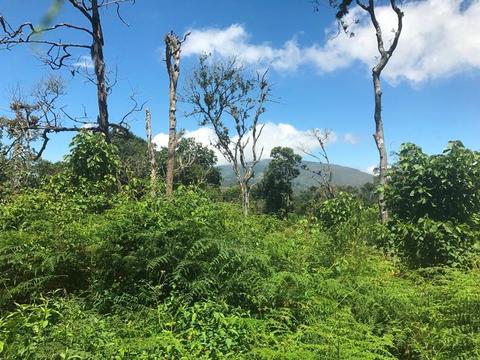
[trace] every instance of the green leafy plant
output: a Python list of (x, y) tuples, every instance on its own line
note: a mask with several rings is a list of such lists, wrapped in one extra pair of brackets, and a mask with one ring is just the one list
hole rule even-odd
[(318, 211), (318, 217), (326, 227), (332, 227), (339, 224), (354, 220), (358, 220), (362, 209), (362, 206), (359, 200), (351, 194), (346, 192), (339, 192), (335, 197), (335, 198), (324, 201)]
[(429, 266), (441, 264), (459, 265), (466, 261), (480, 232), (478, 217), (480, 210), (480, 154), (465, 148), (460, 142), (451, 142), (442, 154), (429, 156), (423, 153), (419, 147), (412, 144), (405, 144), (400, 151), (398, 161), (389, 172), (391, 180), (385, 190), (386, 201), (393, 217), (390, 225), (392, 232), (391, 243), (416, 266)]
[(118, 188), (119, 184), (120, 160), (117, 148), (113, 145), (106, 142), (104, 134), (84, 131), (74, 137), (71, 144), (71, 153), (65, 158), (68, 179), (73, 187), (86, 189), (87, 193), (91, 194), (108, 193), (115, 192)]
[(261, 197), (265, 199), (265, 212), (284, 216), (293, 210), (293, 195), (292, 180), (297, 177), (300, 173), (299, 167), (301, 162), (301, 156), (294, 153), (293, 149), (286, 147), (274, 147), (270, 154), (272, 159), (266, 170), (263, 178), (258, 187), (258, 191)]

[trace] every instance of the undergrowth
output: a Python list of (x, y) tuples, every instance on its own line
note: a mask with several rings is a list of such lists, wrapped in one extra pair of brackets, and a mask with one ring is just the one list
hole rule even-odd
[(19, 196), (0, 210), (0, 357), (7, 359), (195, 359), (200, 358), (280, 359), (471, 359), (480, 357), (480, 271), (474, 262), (468, 267), (410, 268), (396, 255), (381, 249), (386, 230), (376, 222), (374, 211), (360, 207), (345, 208), (354, 215), (342, 214), (340, 221), (332, 222), (328, 216), (285, 220), (263, 215), (244, 217), (235, 205), (214, 202), (198, 189), (180, 188), (171, 199), (160, 196), (154, 200), (125, 193), (105, 197), (101, 207), (84, 197), (79, 200), (42, 189)]

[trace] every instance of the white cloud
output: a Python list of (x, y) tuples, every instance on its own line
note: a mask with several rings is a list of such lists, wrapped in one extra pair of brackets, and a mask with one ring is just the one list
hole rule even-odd
[(93, 69), (94, 67), (93, 61), (92, 61), (91, 57), (87, 55), (88, 56), (82, 56), (72, 65), (75, 67), (77, 67), (85, 69)]
[[(447, 76), (473, 68), (480, 68), (480, 39), (477, 35), (480, 31), (480, 4), (478, 0), (471, 3), (466, 9), (462, 9), (462, 0), (426, 0), (406, 3), (401, 7), (405, 14), (404, 25), (397, 50), (390, 61), (384, 72), (386, 79), (392, 83), (405, 80), (415, 83), (420, 83), (428, 80)], [(310, 56), (319, 68), (325, 71), (329, 71), (348, 66), (357, 60), (371, 67), (378, 53), (375, 38), (372, 26), (365, 12), (358, 8), (353, 11), (351, 16), (360, 20), (358, 24), (352, 25), (351, 30), (356, 34), (352, 39), (343, 34), (328, 41), (324, 47), (311, 50)], [(387, 41), (384, 43), (388, 46), (393, 36), (392, 30), (396, 27), (397, 17), (388, 5), (377, 7), (376, 13)]]
[(359, 137), (351, 133), (345, 133), (343, 137), (344, 142), (354, 145), (359, 143)]
[[(224, 158), (219, 151), (212, 145), (215, 139), (215, 133), (212, 128), (205, 127), (201, 127), (194, 130), (186, 130), (184, 133), (184, 137), (189, 138), (193, 138), (197, 142), (203, 145), (208, 147), (214, 151), (218, 159), (220, 164), (224, 164), (228, 162)], [(160, 133), (154, 136), (153, 141), (157, 148), (163, 147), (167, 147), (168, 143), (168, 133)]]
[[(271, 122), (266, 122), (262, 134), (258, 141), (257, 146), (258, 150), (263, 148), (263, 154), (262, 158), (268, 158), (272, 149), (277, 146), (292, 147), (296, 153), (303, 154), (299, 148), (304, 148), (311, 152), (314, 152), (319, 149), (319, 145), (316, 139), (312, 136), (311, 131), (306, 131), (300, 130), (289, 124), (281, 123), (276, 124)], [(198, 142), (212, 149), (217, 155), (219, 164), (224, 164), (228, 163), (223, 157), (220, 152), (211, 145), (215, 141), (216, 136), (212, 128), (206, 127), (201, 127), (191, 131), (185, 131), (184, 137), (194, 138)], [(168, 140), (168, 135), (164, 133), (160, 133), (155, 136), (153, 140), (158, 147), (167, 146)], [(333, 131), (327, 144), (336, 141), (336, 136)], [(251, 160), (252, 156), (251, 152), (247, 152), (247, 160)]]
[(375, 169), (378, 168), (378, 164), (376, 165), (372, 165), (367, 167), (367, 169), (365, 169), (366, 172), (370, 174), (375, 175)]
[(152, 141), (157, 149), (162, 147), (166, 147), (168, 146), (168, 142), (169, 136), (167, 133), (159, 133), (153, 137)]
[[(440, 78), (471, 69), (480, 69), (480, 0), (474, 0), (470, 3), (460, 0), (425, 0), (407, 2), (401, 6), (405, 14), (403, 30), (397, 50), (384, 71), (385, 79), (394, 84), (402, 80), (414, 83), (421, 83), (431, 79)], [(353, 9), (349, 15), (350, 19), (359, 19), (358, 23), (352, 22), (350, 30), (356, 34), (351, 38), (343, 33), (331, 38), (324, 45), (314, 44), (302, 48), (294, 38), (277, 48), (267, 43), (253, 44), (248, 33), (243, 26), (236, 24), (224, 29), (213, 28), (209, 29), (191, 29), (192, 33), (185, 45), (184, 52), (186, 56), (200, 54), (204, 52), (211, 53), (226, 57), (236, 55), (243, 62), (249, 64), (268, 64), (273, 68), (280, 71), (295, 71), (300, 66), (308, 64), (314, 66), (321, 72), (329, 72), (348, 67), (357, 62), (364, 64), (369, 68), (373, 65), (378, 54), (374, 32), (366, 12), (357, 7)], [(396, 16), (388, 4), (376, 8), (377, 17), (384, 31), (387, 46), (394, 34), (390, 30), (396, 27)]]
[(234, 24), (229, 27), (224, 29), (213, 28), (207, 29), (193, 29), (184, 46), (183, 51), (184, 56), (197, 55), (205, 53), (209, 53), (227, 57), (236, 56), (241, 61), (246, 64), (267, 63), (277, 70), (286, 70), (293, 71), (299, 66), (302, 61), (302, 56), (301, 51), (295, 40), (289, 40), (280, 48), (274, 48), (266, 43), (257, 45), (249, 43), (250, 37), (244, 27), (238, 24)]

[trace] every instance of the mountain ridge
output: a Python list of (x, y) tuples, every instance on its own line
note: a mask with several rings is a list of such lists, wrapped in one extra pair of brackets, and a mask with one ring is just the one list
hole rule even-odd
[[(341, 165), (331, 164), (332, 176), (332, 184), (339, 186), (351, 186), (358, 187), (370, 182), (373, 182), (373, 175), (367, 173), (357, 169)], [(293, 180), (292, 184), (295, 190), (299, 191), (308, 189), (312, 186), (317, 186), (318, 182), (314, 179), (314, 175), (309, 171), (302, 168), (304, 166), (313, 171), (318, 171), (326, 168), (326, 165), (311, 161), (302, 161), (300, 171), (300, 175)], [(221, 173), (222, 177), (222, 186), (227, 187), (236, 183), (235, 175), (230, 164), (217, 166)], [(252, 180), (252, 184), (258, 183), (263, 177), (263, 175), (271, 160), (272, 159), (264, 159), (259, 162), (254, 169), (255, 175)]]

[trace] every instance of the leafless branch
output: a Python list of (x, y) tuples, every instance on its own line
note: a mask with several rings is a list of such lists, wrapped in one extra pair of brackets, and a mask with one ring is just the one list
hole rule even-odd
[(120, 125), (124, 126), (128, 118), (129, 117), (134, 113), (143, 111), (143, 110), (145, 106), (148, 101), (144, 101), (143, 103), (139, 104), (136, 98), (137, 93), (133, 92), (132, 93), (129, 98), (130, 100), (133, 104), (129, 111), (124, 115), (119, 123)]
[(327, 197), (331, 198), (335, 196), (335, 190), (332, 181), (333, 174), (328, 154), (326, 150), (326, 146), (332, 134), (331, 130), (325, 129), (313, 129), (311, 132), (312, 137), (316, 139), (319, 145), (320, 150), (317, 154), (304, 147), (300, 146), (299, 149), (305, 154), (317, 160), (319, 164), (325, 167), (318, 170), (312, 170), (306, 164), (302, 168), (311, 174), (313, 179), (317, 182), (324, 191)]
[[(88, 22), (87, 27), (64, 22), (45, 27), (36, 27), (30, 22), (25, 22), (16, 28), (12, 27), (4, 18), (0, 16), (0, 26), (4, 33), (0, 39), (0, 45), (6, 50), (20, 44), (37, 44), (45, 46), (45, 52), (41, 59), (46, 65), (55, 70), (63, 68), (69, 69), (73, 77), (76, 73), (81, 73), (87, 80), (96, 86), (97, 90), (98, 115), (97, 120), (98, 126), (109, 141), (109, 119), (107, 98), (117, 80), (117, 67), (113, 73), (113, 79), (106, 70), (103, 51), (104, 39), (99, 9), (111, 5), (115, 6), (120, 20), (126, 24), (120, 13), (120, 4), (128, 2), (136, 3), (132, 0), (89, 0), (68, 0), (69, 4), (81, 14)], [(92, 60), (94, 73), (89, 73), (88, 67), (84, 67), (84, 73), (79, 70), (83, 67), (72, 64), (67, 60), (71, 60), (75, 49), (82, 49), (87, 50)], [(89, 38), (85, 43), (59, 40), (52, 40), (51, 36), (63, 29), (73, 30), (79, 33), (87, 34)], [(51, 34), (50, 38), (43, 38), (41, 36)]]

